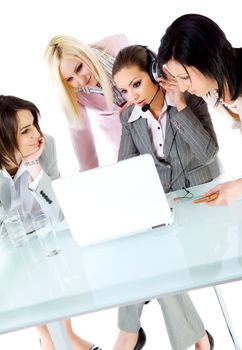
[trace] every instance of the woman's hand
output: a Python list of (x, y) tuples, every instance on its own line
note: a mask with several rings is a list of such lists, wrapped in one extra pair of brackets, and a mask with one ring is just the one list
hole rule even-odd
[(45, 140), (43, 136), (39, 139), (39, 147), (37, 151), (27, 156), (23, 157), (22, 158), (24, 163), (32, 161), (34, 161), (38, 160), (42, 153), (44, 149), (45, 145)]
[(169, 99), (172, 105), (176, 107), (179, 112), (187, 106), (184, 96), (185, 95), (181, 92), (180, 92), (177, 80), (174, 76), (172, 76), (165, 66), (163, 66), (163, 70), (166, 75), (167, 79), (160, 77), (157, 79), (159, 83), (160, 86), (166, 90), (169, 96)]
[(41, 171), (42, 170), (41, 165), (40, 165), (38, 160), (41, 155), (43, 152), (45, 145), (45, 141), (44, 137), (41, 137), (39, 141), (39, 147), (37, 151), (27, 156), (22, 158), (24, 163), (26, 166), (29, 173), (31, 177), (31, 180), (34, 181)]
[(227, 205), (231, 204), (234, 200), (238, 200), (242, 195), (242, 179), (232, 181), (221, 184), (215, 187), (206, 193), (205, 196), (209, 196), (217, 192), (218, 194), (217, 198), (213, 200), (207, 202), (206, 204), (211, 206), (220, 205)]

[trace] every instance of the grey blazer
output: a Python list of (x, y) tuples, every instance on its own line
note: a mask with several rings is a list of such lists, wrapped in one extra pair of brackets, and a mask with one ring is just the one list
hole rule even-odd
[(185, 186), (185, 177), (189, 180), (190, 186), (196, 185), (208, 182), (218, 176), (220, 172), (217, 158), (218, 144), (209, 113), (206, 104), (203, 99), (186, 93), (185, 96), (187, 104), (186, 108), (179, 112), (175, 107), (168, 106), (164, 150), (164, 160), (159, 160), (156, 156), (153, 150), (146, 119), (140, 118), (132, 122), (128, 122), (134, 106), (127, 107), (120, 115), (120, 119), (122, 124), (122, 132), (119, 153), (119, 160), (125, 159), (139, 155), (148, 153), (152, 155), (161, 181), (166, 192), (173, 190), (180, 189)]
[[(55, 143), (53, 137), (48, 135), (44, 135), (46, 143), (44, 150), (39, 160), (41, 165), (44, 172), (35, 191), (32, 191), (27, 187), (25, 191), (31, 191), (34, 197), (39, 203), (43, 211), (54, 219), (57, 220), (63, 220), (63, 215), (51, 185), (51, 181), (59, 177), (60, 176), (57, 164)], [(10, 208), (11, 204), (11, 199), (10, 184), (9, 179), (3, 176), (2, 172), (0, 172), (0, 200), (6, 212)], [(27, 176), (25, 172), (20, 176)]]

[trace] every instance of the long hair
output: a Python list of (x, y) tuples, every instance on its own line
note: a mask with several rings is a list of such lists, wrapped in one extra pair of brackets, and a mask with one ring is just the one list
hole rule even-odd
[(68, 85), (62, 78), (59, 68), (61, 60), (64, 56), (73, 57), (78, 59), (88, 65), (94, 76), (102, 88), (108, 108), (112, 108), (113, 102), (113, 97), (112, 86), (106, 73), (100, 62), (103, 55), (103, 52), (99, 50), (94, 50), (88, 45), (70, 36), (56, 36), (51, 39), (46, 49), (45, 54), (52, 78), (57, 87), (62, 105), (63, 108), (69, 122), (75, 121), (79, 127), (82, 127), (82, 121), (76, 97), (75, 89)]
[(167, 29), (164, 36), (161, 39), (157, 58), (159, 69), (172, 58), (183, 66), (193, 66), (199, 70), (203, 75), (212, 78), (216, 80), (218, 85), (218, 94), (219, 98), (223, 98), (225, 85), (229, 88), (232, 100), (235, 100), (238, 96), (242, 95), (242, 69), (239, 67), (242, 65), (241, 58), (241, 50), (233, 48), (220, 27), (213, 21), (207, 17), (197, 14), (186, 14), (176, 19)]
[(147, 50), (145, 46), (139, 45), (131, 45), (120, 50), (116, 58), (113, 67), (112, 74), (113, 78), (122, 68), (129, 67), (135, 65), (142, 71), (149, 73), (149, 70), (150, 58)]
[(38, 120), (40, 115), (37, 107), (33, 103), (14, 96), (6, 95), (0, 95), (0, 169), (9, 165), (9, 161), (13, 162), (17, 167), (18, 165), (15, 155), (15, 151), (19, 149), (19, 146), (17, 141), (18, 129), (18, 124), (17, 115), (18, 111), (23, 110), (28, 110), (32, 113), (34, 120), (33, 124), (41, 135), (42, 133), (39, 126)]

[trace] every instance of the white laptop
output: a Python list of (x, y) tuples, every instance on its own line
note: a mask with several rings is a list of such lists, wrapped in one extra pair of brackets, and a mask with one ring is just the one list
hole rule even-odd
[(140, 232), (156, 226), (170, 224), (172, 220), (172, 212), (168, 203), (151, 155), (146, 154), (125, 160), (109, 165), (93, 169), (67, 177), (58, 179), (53, 181), (53, 187), (69, 227), (75, 240), (82, 246), (99, 242), (104, 240), (117, 238), (123, 235), (132, 234)]

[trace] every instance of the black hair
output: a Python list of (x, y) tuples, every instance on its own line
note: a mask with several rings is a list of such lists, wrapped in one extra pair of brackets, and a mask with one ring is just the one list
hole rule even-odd
[(197, 14), (186, 14), (176, 19), (167, 29), (164, 36), (161, 39), (157, 58), (159, 69), (171, 59), (173, 59), (184, 66), (193, 66), (199, 70), (204, 76), (212, 78), (216, 80), (218, 85), (218, 97), (223, 99), (225, 83), (228, 86), (232, 100), (234, 100), (242, 95), (242, 49), (233, 48), (220, 27), (213, 21), (207, 17)]

